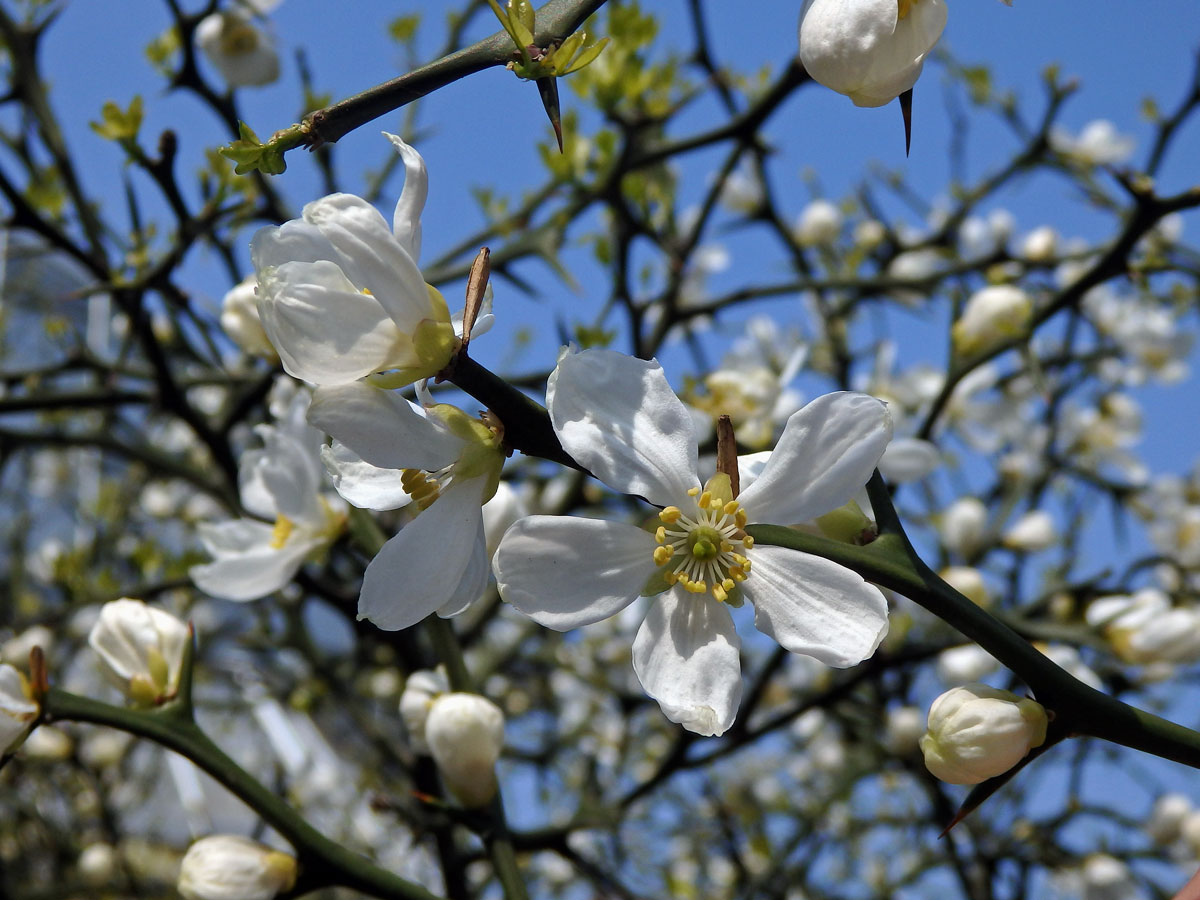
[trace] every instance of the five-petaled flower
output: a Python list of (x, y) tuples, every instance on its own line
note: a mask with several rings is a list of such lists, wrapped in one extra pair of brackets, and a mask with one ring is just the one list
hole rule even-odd
[(822, 558), (775, 546), (756, 546), (744, 530), (750, 522), (800, 523), (838, 508), (865, 484), (891, 437), (891, 419), (884, 403), (860, 393), (835, 393), (818, 398), (790, 417), (777, 447), (757, 480), (735, 499), (727, 476), (717, 475), (702, 488), (697, 471), (698, 456), (691, 418), (657, 365), (604, 349), (564, 355), (550, 379), (546, 398), (554, 429), (567, 452), (615, 491), (642, 497), (661, 508), (657, 533), (622, 523), (570, 517), (530, 516), (515, 523), (502, 539), (493, 563), (502, 598), (537, 622), (562, 631), (612, 617), (641, 595), (657, 594), (633, 644), (633, 667), (643, 687), (670, 719), (701, 735), (721, 734), (733, 724), (741, 693), (739, 642), (728, 607), (753, 602), (757, 628), (787, 649), (838, 667), (852, 666), (872, 654), (887, 631), (887, 604), (880, 591), (850, 570)]
[(259, 230), (251, 244), (258, 285), (258, 306), (263, 326), (289, 375), (317, 385), (349, 383), (377, 372), (390, 372), (388, 382), (393, 388), (435, 375), (446, 366), (459, 344), (445, 300), (438, 291), (426, 283), (417, 265), (421, 240), (420, 214), (426, 199), (428, 182), (424, 161), (416, 151), (395, 135), (387, 135), (402, 157), (407, 176), (389, 228), (381, 213), (360, 196), (334, 193), (305, 205), (302, 218)]

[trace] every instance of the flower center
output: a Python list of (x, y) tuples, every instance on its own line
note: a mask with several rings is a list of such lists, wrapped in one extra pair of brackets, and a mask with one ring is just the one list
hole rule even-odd
[(668, 506), (659, 513), (661, 524), (654, 535), (658, 544), (653, 555), (654, 561), (663, 571), (663, 578), (668, 584), (681, 586), (690, 593), (711, 593), (717, 601), (725, 602), (738, 583), (747, 578), (752, 564), (744, 553), (753, 547), (753, 539), (743, 531), (747, 522), (746, 512), (736, 500), (714, 496), (714, 491), (692, 488), (689, 492), (695, 503), (695, 512), (689, 515), (676, 506)]

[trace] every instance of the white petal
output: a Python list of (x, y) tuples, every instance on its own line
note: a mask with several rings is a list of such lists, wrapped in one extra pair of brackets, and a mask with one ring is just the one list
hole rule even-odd
[(256, 282), (261, 284), (263, 275), (287, 262), (303, 262), (332, 261), (336, 256), (332, 246), (316, 227), (301, 220), (290, 220), (279, 226), (268, 226), (257, 230), (251, 242), (251, 255), (256, 274)]
[(237, 554), (227, 554), (206, 565), (193, 566), (189, 571), (189, 576), (198, 588), (211, 596), (232, 601), (246, 601), (260, 598), (284, 587), (291, 581), (307, 556), (323, 544), (322, 540), (291, 540), (279, 548), (258, 545)]
[(593, 349), (564, 355), (549, 379), (546, 399), (553, 424), (565, 450), (600, 480), (621, 493), (638, 495), (661, 507), (682, 502), (688, 490), (697, 485), (697, 451), (691, 417), (670, 386), (657, 360), (645, 361), (610, 350)]
[(358, 614), (384, 630), (398, 630), (410, 627), (450, 602), (475, 549), (480, 527), (482, 496), (487, 478), (475, 478), (452, 484), (437, 500), (384, 545), (365, 571), (359, 602)]
[(240, 554), (258, 547), (268, 548), (273, 536), (273, 529), (271, 525), (249, 519), (238, 519), (216, 523), (200, 523), (197, 529), (199, 537), (209, 555), (219, 559)]
[(378, 388), (361, 382), (323, 387), (316, 389), (308, 414), (308, 421), (343, 443), (366, 461), (375, 466), (394, 469), (412, 468), (434, 471), (454, 462), (463, 450), (463, 442), (435, 421), (422, 415), (399, 393)]
[(411, 502), (411, 497), (402, 487), (399, 470), (374, 466), (365, 461), (342, 443), (335, 441), (331, 445), (322, 449), (321, 458), (340, 496), (356, 507), (375, 510), (388, 510), (401, 508)]
[(740, 642), (727, 606), (707, 596), (690, 595), (677, 588), (663, 593), (656, 598), (633, 643), (633, 665), (639, 680), (648, 695), (657, 701), (667, 718), (695, 733), (708, 736), (722, 734), (734, 723), (741, 695)]
[(885, 403), (865, 394), (841, 392), (818, 397), (790, 417), (776, 447), (760, 475), (739, 497), (751, 521), (790, 525), (809, 521), (846, 503), (869, 479), (892, 435), (892, 422)]
[(357, 291), (336, 264), (328, 261), (288, 262), (259, 276), (259, 311), (264, 329), (279, 354), (285, 370), (294, 377), (316, 384), (334, 384), (352, 381), (377, 371), (410, 363), (401, 353), (406, 344), (403, 335), (375, 298)]
[(541, 625), (562, 631), (598, 622), (622, 610), (636, 598), (656, 569), (652, 554), (657, 544), (652, 535), (631, 525), (600, 520), (553, 516), (532, 516), (517, 521), (503, 536), (492, 563), (502, 598)]
[(393, 214), (393, 234), (415, 263), (419, 259), (422, 235), (420, 217), (427, 199), (428, 189), (428, 177), (424, 160), (418, 152), (396, 135), (384, 132), (384, 136), (389, 139), (401, 156), (405, 171), (405, 182)]
[(867, 583), (855, 572), (825, 559), (780, 547), (757, 545), (751, 553), (752, 569), (742, 588), (745, 595), (755, 606), (755, 626), (789, 651), (810, 656), (828, 665), (842, 668), (854, 665), (873, 654), (888, 630), (887, 603), (878, 589)]
[(449, 601), (436, 611), (441, 618), (452, 618), (464, 612), (479, 598), (486, 588), (490, 569), (483, 529), (482, 515), (479, 524), (480, 530), (469, 561)]
[(324, 513), (318, 498), (320, 487), (320, 473), (316, 466), (316, 460), (306, 449), (280, 430), (269, 426), (260, 426), (257, 430), (265, 444), (265, 453), (261, 460), (261, 478), (273, 500), (276, 511), (294, 521), (319, 525), (324, 521)]
[(412, 334), (421, 320), (431, 317), (431, 304), (425, 282), (413, 259), (396, 238), (377, 209), (361, 198), (350, 194), (333, 194), (307, 204), (303, 211), (304, 220), (316, 226), (334, 247), (340, 265), (357, 288), (369, 290), (403, 333)]

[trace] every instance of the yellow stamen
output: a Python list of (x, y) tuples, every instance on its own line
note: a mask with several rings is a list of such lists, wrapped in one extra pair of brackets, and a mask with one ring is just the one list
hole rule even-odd
[(670, 547), (662, 546), (656, 548), (653, 554), (653, 558), (656, 564), (661, 566), (671, 559), (674, 554)]
[(661, 521), (667, 524), (674, 524), (679, 521), (682, 515), (681, 511), (678, 507), (672, 506), (668, 506), (659, 513), (659, 517)]
[(272, 532), (272, 537), (270, 543), (270, 547), (274, 549), (279, 549), (283, 547), (294, 528), (294, 524), (289, 518), (280, 513), (275, 523)]

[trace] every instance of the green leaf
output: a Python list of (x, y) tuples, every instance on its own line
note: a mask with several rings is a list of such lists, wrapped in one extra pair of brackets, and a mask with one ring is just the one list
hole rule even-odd
[(89, 123), (92, 129), (106, 139), (121, 142), (136, 140), (143, 118), (143, 102), (140, 95), (135, 95), (127, 110), (122, 110), (120, 106), (111, 100), (104, 103), (101, 110), (101, 120)]
[(610, 41), (610, 37), (605, 37), (596, 43), (586, 47), (574, 62), (564, 71), (561, 74), (565, 75), (580, 70), (595, 60), (608, 44)]

